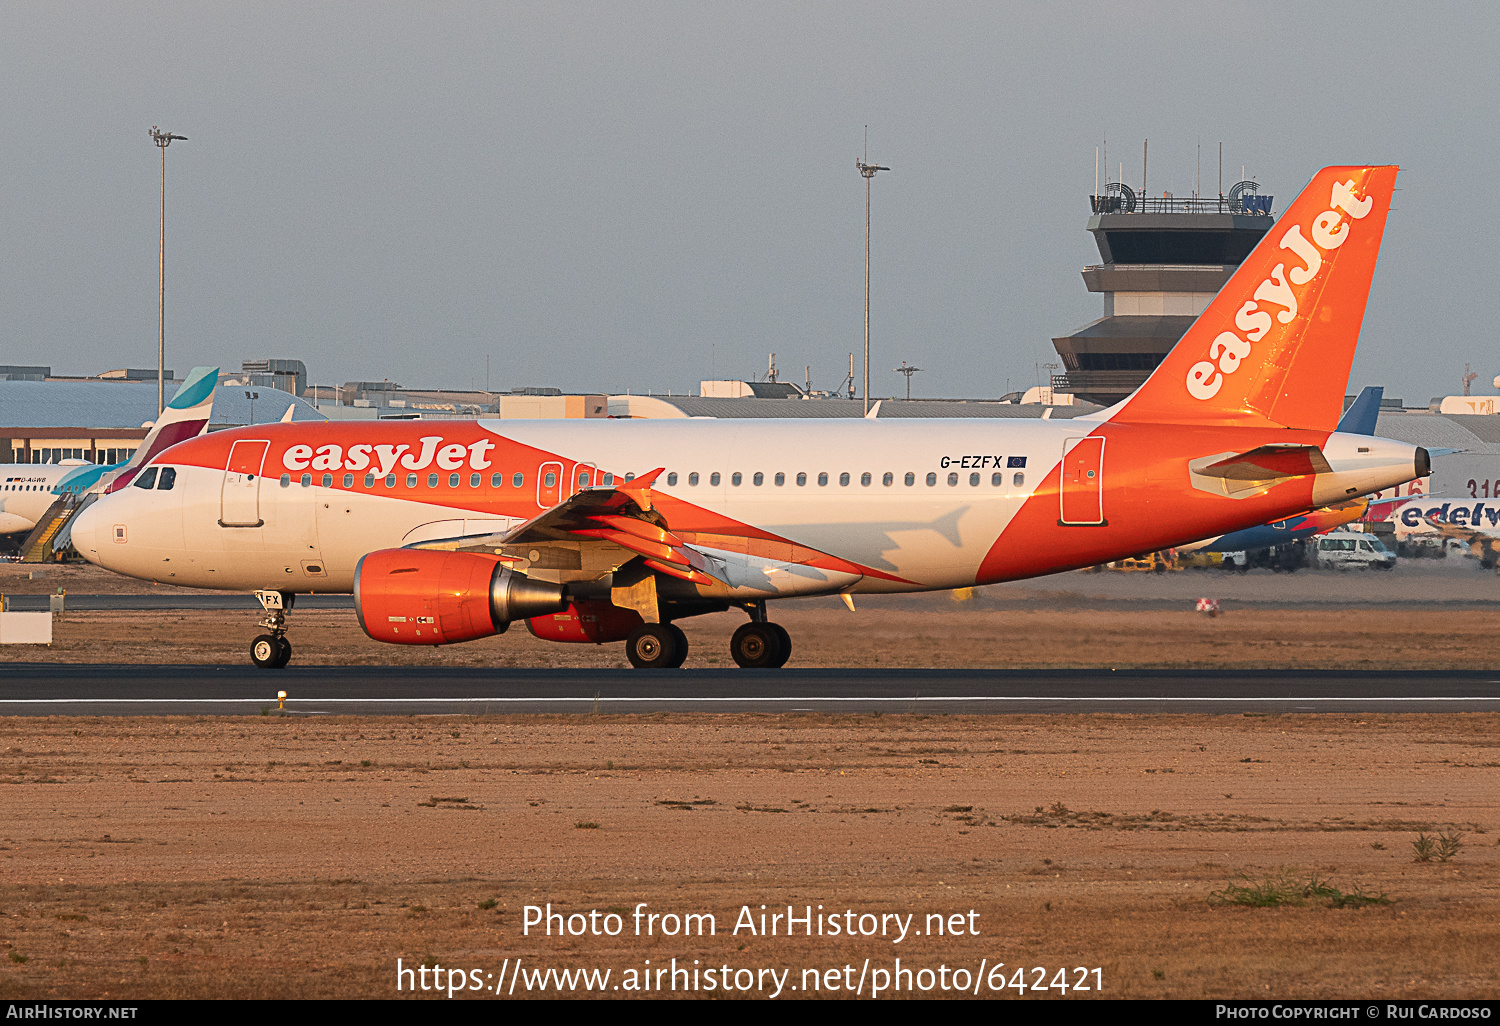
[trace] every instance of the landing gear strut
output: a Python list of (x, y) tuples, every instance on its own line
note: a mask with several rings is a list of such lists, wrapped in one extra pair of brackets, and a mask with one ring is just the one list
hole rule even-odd
[(257, 636), (251, 644), (251, 659), (258, 668), (282, 669), (291, 659), (292, 647), (286, 636), (286, 622), (285, 611), (294, 605), (295, 594), (270, 590), (259, 590), (254, 594), (267, 614), (258, 624), (271, 632)]

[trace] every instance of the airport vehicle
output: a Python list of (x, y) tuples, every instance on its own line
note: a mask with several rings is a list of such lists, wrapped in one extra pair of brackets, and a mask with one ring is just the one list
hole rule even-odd
[(1325, 568), (1344, 570), (1353, 569), (1369, 569), (1390, 570), (1395, 568), (1397, 557), (1375, 536), (1359, 532), (1339, 530), (1318, 537), (1316, 549), (1318, 563)]
[(1056, 573), (1264, 524), (1420, 477), (1431, 471), (1425, 450), (1405, 443), (1336, 430), (1397, 171), (1393, 166), (1323, 168), (1140, 389), (1116, 407), (1076, 420), (622, 421), (322, 423), (262, 425), (209, 434), (162, 452), (132, 483), (83, 511), (73, 527), (74, 544), (85, 559), (132, 576), (190, 586), (255, 591), (268, 612), (250, 653), (259, 666), (280, 667), (291, 657), (285, 618), (297, 592), (353, 592), (359, 621), (370, 638), (397, 644), (440, 645), (498, 634), (522, 619), (537, 637), (564, 642), (623, 642), (635, 667), (680, 666), (688, 646), (674, 619), (738, 607), (749, 617), (729, 642), (741, 667), (779, 667), (791, 653), (788, 633), (768, 619), (767, 602), (793, 596), (945, 590)]
[(137, 469), (172, 445), (206, 431), (211, 413), (218, 368), (194, 368), (128, 461), (105, 465), (72, 458), (53, 464), (0, 464), (0, 534), (32, 532), (63, 499), (80, 497), (112, 477), (115, 483), (127, 482)]

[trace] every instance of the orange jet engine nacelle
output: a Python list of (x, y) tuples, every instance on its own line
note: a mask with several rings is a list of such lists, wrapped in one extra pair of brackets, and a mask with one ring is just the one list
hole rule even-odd
[(504, 566), (496, 558), (472, 553), (410, 549), (389, 549), (369, 553), (360, 560), (355, 573), (354, 593), (357, 616), (364, 632), (374, 640), (395, 644), (440, 645), (477, 639), (503, 632), (514, 619), (525, 619), (566, 609), (569, 605), (563, 586), (533, 580)]
[(574, 643), (604, 643), (624, 640), (645, 621), (636, 610), (618, 607), (606, 602), (584, 601), (570, 604), (566, 610), (528, 619), (528, 627), (533, 635), (543, 640)]

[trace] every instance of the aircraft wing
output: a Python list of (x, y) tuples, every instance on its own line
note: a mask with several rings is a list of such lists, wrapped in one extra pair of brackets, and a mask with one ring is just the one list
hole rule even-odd
[(585, 488), (537, 516), (506, 531), (459, 539), (448, 539), (417, 543), (416, 548), (490, 548), (499, 551), (511, 546), (545, 546), (558, 543), (598, 542), (615, 546), (627, 553), (621, 563), (640, 555), (648, 568), (694, 583), (725, 582), (725, 570), (715, 558), (684, 542), (672, 532), (663, 515), (653, 507), (652, 484), (665, 468), (661, 468), (621, 484)]

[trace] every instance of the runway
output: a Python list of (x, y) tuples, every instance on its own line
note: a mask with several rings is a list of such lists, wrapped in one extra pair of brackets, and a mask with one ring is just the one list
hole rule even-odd
[(264, 715), (278, 711), (278, 690), (287, 692), (280, 708), (291, 715), (455, 715), (561, 713), (757, 712), (1006, 714), (1156, 713), (1273, 714), (1312, 712), (1471, 712), (1500, 710), (1500, 673), (1393, 671), (989, 670), (920, 670), (798, 669), (775, 671), (717, 670), (555, 670), (330, 666), (293, 666), (277, 672), (246, 666), (17, 663), (0, 666), (0, 715), (158, 716), (171, 715)]

